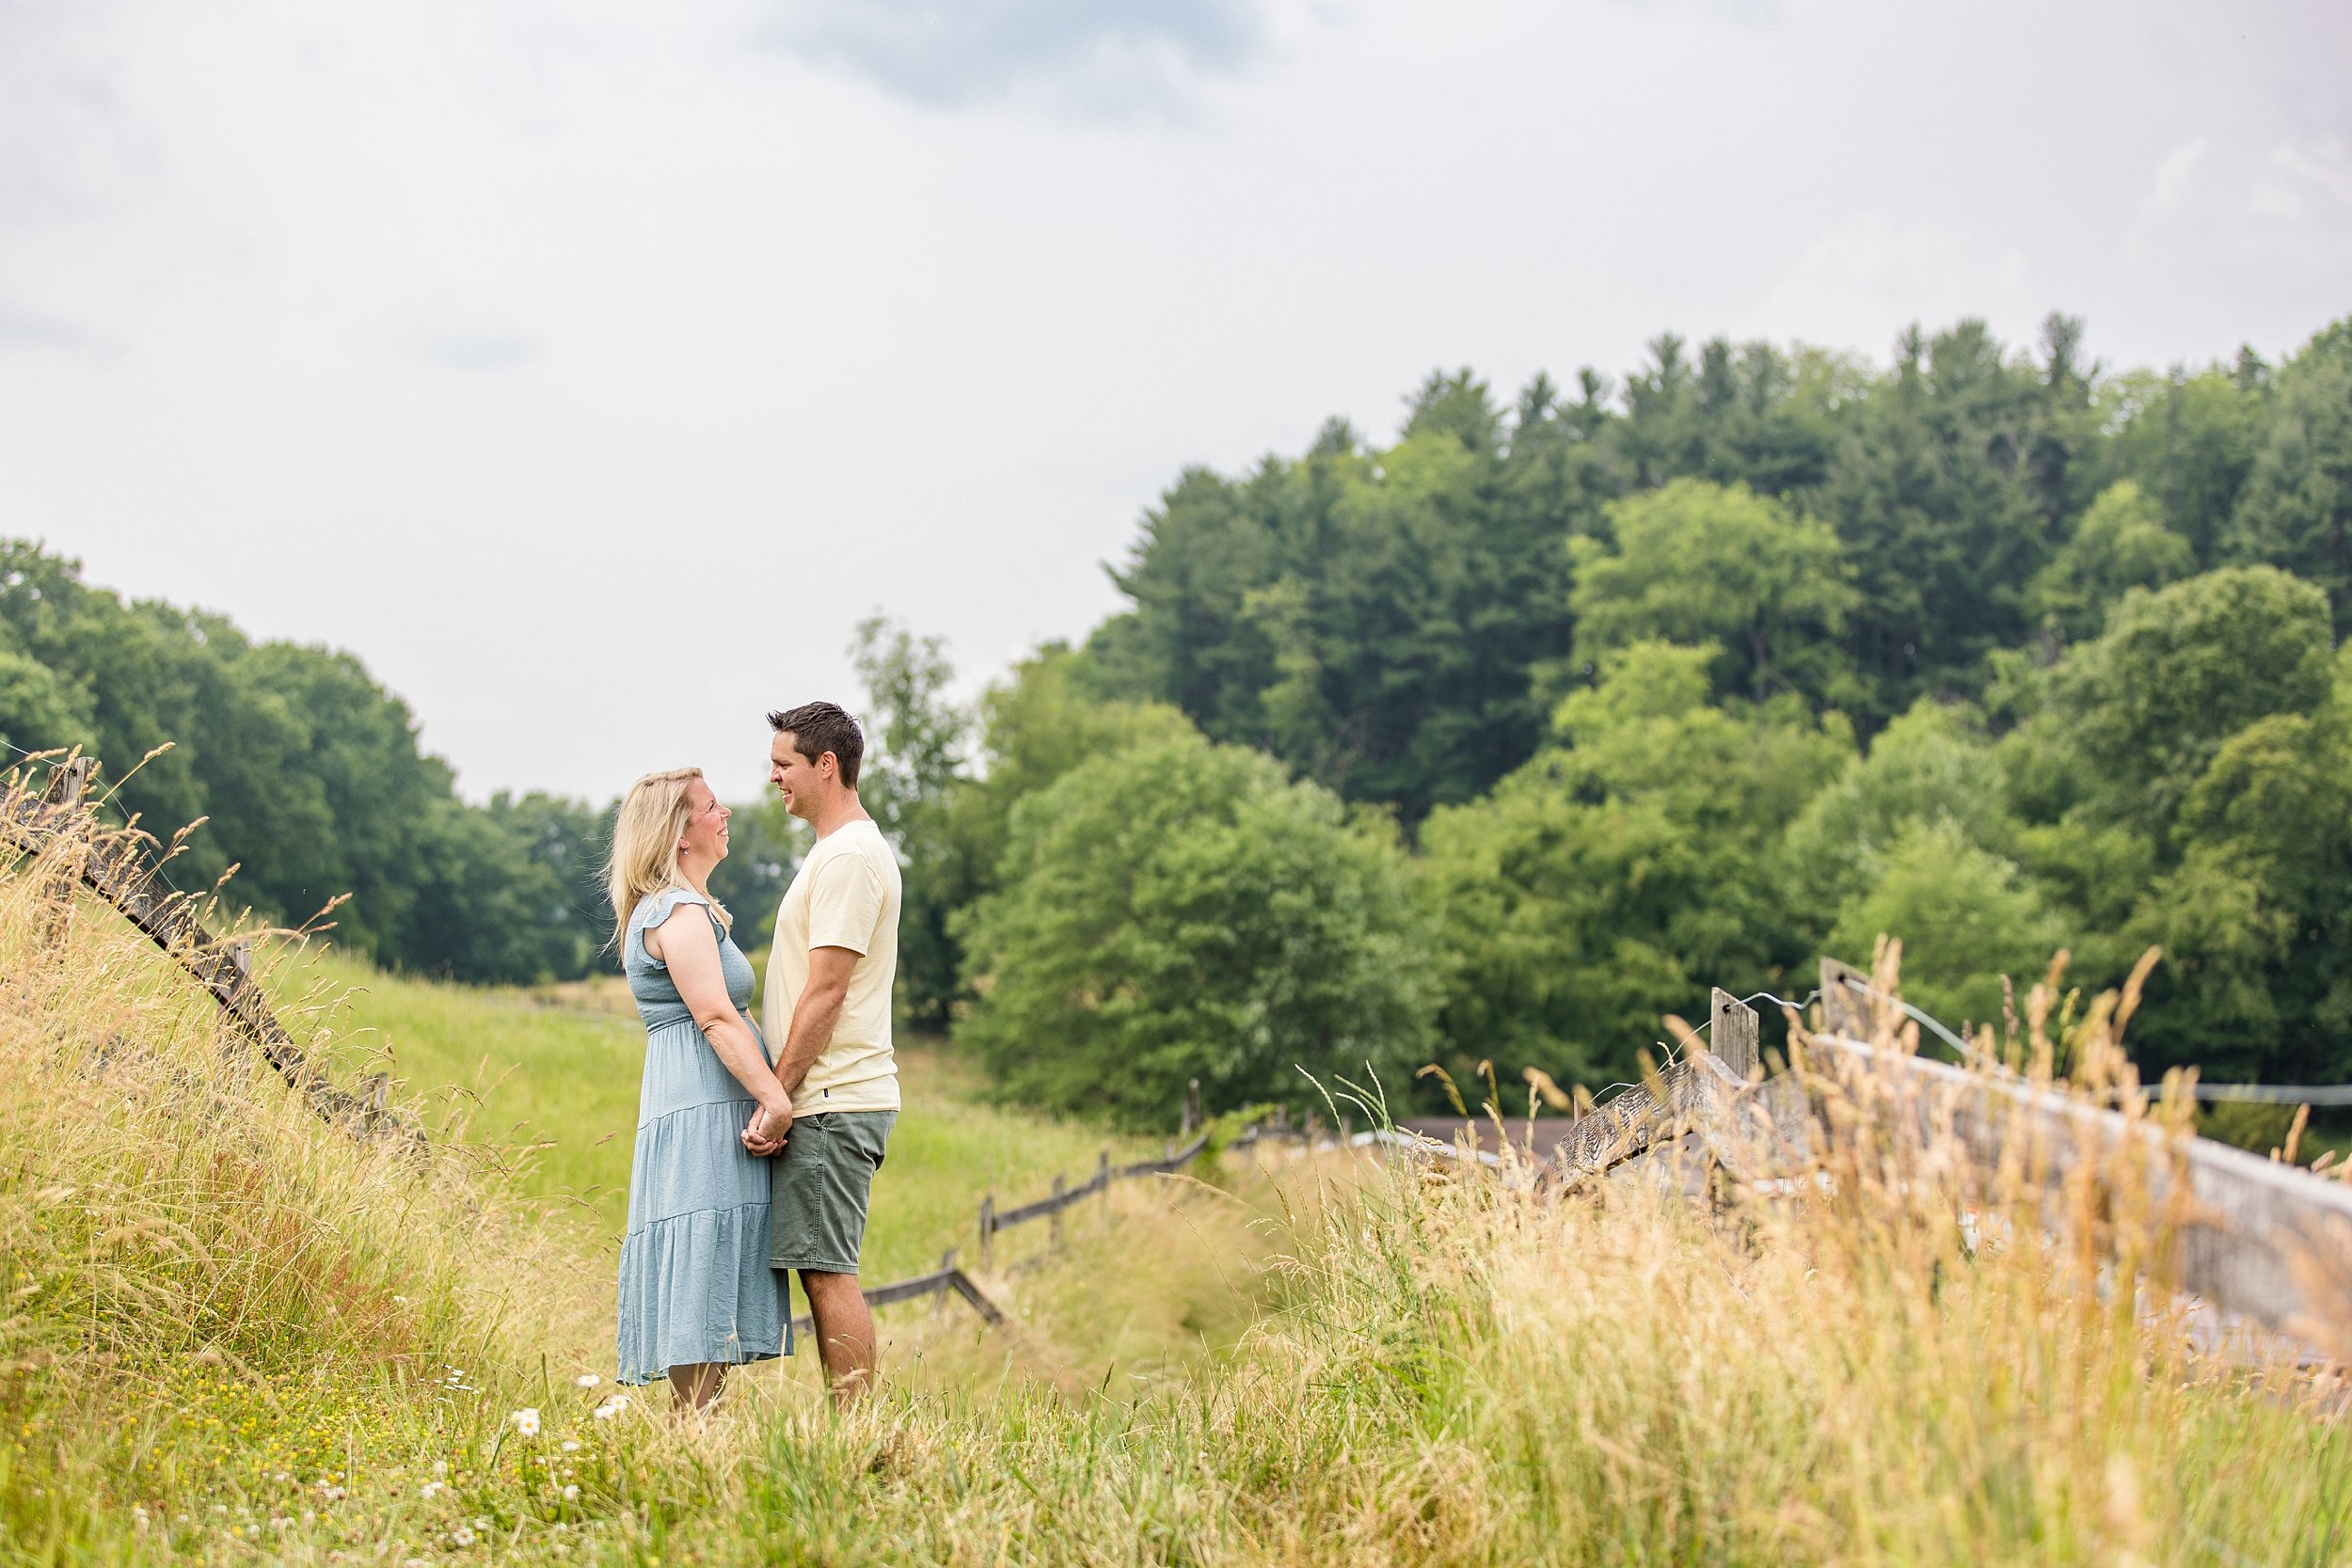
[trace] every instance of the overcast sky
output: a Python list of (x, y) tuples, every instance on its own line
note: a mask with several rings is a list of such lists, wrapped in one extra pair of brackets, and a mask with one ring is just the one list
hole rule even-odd
[(371, 7), (300, 0), (0, 0), (0, 528), (82, 559), (95, 582), (227, 611), (253, 633), (347, 646), (411, 704), (469, 796), (533, 785), (604, 798), (643, 769), (698, 762), (739, 798), (758, 787), (767, 706), (850, 692), (844, 642), (876, 607), (945, 638), (972, 689), (1044, 638), (1079, 636), (1118, 603), (1102, 572), (1180, 467), (1296, 451), (1332, 413), (1387, 438), (1408, 388), (1435, 366), (1472, 365), (1506, 395), (1537, 370), (1624, 372), (1659, 331), (1800, 339), (1884, 357), (1903, 324), (1981, 316), (2019, 341), (2054, 308), (2086, 316), (2093, 353), (2122, 366), (2285, 352), (2352, 304), (2352, 8), (2335, 0), (2113, 4), (1851, 0), (412, 0)]

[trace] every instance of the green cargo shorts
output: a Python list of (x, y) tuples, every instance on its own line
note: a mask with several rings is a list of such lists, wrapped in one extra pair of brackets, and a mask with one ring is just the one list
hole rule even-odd
[(795, 1117), (772, 1166), (771, 1267), (777, 1269), (856, 1275), (873, 1176), (882, 1165), (896, 1111), (819, 1113)]

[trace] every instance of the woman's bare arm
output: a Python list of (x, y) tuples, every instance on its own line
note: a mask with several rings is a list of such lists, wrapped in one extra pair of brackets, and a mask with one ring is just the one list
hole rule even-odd
[(723, 1066), (759, 1102), (760, 1112), (755, 1120), (768, 1143), (779, 1139), (793, 1115), (790, 1100), (782, 1087), (750, 1022), (735, 1008), (724, 981), (718, 939), (707, 913), (697, 907), (694, 918), (680, 920), (675, 914), (643, 934), (646, 951), (666, 964), (673, 982)]

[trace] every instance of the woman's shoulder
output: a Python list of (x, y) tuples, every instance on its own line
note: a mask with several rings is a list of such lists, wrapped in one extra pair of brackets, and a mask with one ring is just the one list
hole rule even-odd
[(674, 911), (682, 905), (699, 905), (708, 908), (710, 901), (707, 896), (690, 888), (673, 887), (651, 894), (641, 900), (631, 913), (629, 924), (633, 929), (648, 929), (663, 924)]

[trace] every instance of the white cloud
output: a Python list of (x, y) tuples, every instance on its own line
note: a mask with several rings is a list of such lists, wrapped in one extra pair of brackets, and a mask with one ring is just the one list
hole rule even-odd
[(531, 363), (540, 358), (543, 351), (539, 339), (532, 333), (463, 332), (425, 331), (416, 337), (417, 355), (429, 365), (464, 372), (484, 372), (508, 370)]
[(33, 351), (103, 353), (108, 347), (101, 337), (79, 325), (50, 314), (12, 307), (7, 301), (0, 301), (0, 352)]
[(119, 8), (102, 0), (0, 0), (0, 230), (92, 214), (117, 202), (153, 156), (146, 128), (122, 102), (119, 85), (122, 60), (114, 34)]
[(2270, 160), (2273, 166), (2308, 186), (2313, 186), (2347, 210), (2352, 210), (2352, 159), (2348, 159), (2343, 144), (2332, 139), (2305, 145), (2292, 142), (2282, 144), (2273, 150)]
[(2170, 214), (2181, 210), (2196, 171), (2213, 150), (2210, 140), (2201, 135), (2174, 148), (2158, 166), (2149, 198), (2143, 206), (2143, 212), (2153, 214)]
[(1932, 329), (1963, 317), (1985, 318), (2010, 336), (2021, 336), (2049, 303), (2032, 298), (2025, 256), (2013, 246), (1988, 251), (1951, 226), (1929, 221), (1897, 222), (1878, 213), (1841, 221), (1812, 239), (1741, 320), (1746, 332), (1776, 338), (1796, 338), (1837, 347), (1861, 347), (1883, 359), (1898, 333), (1915, 323)]

